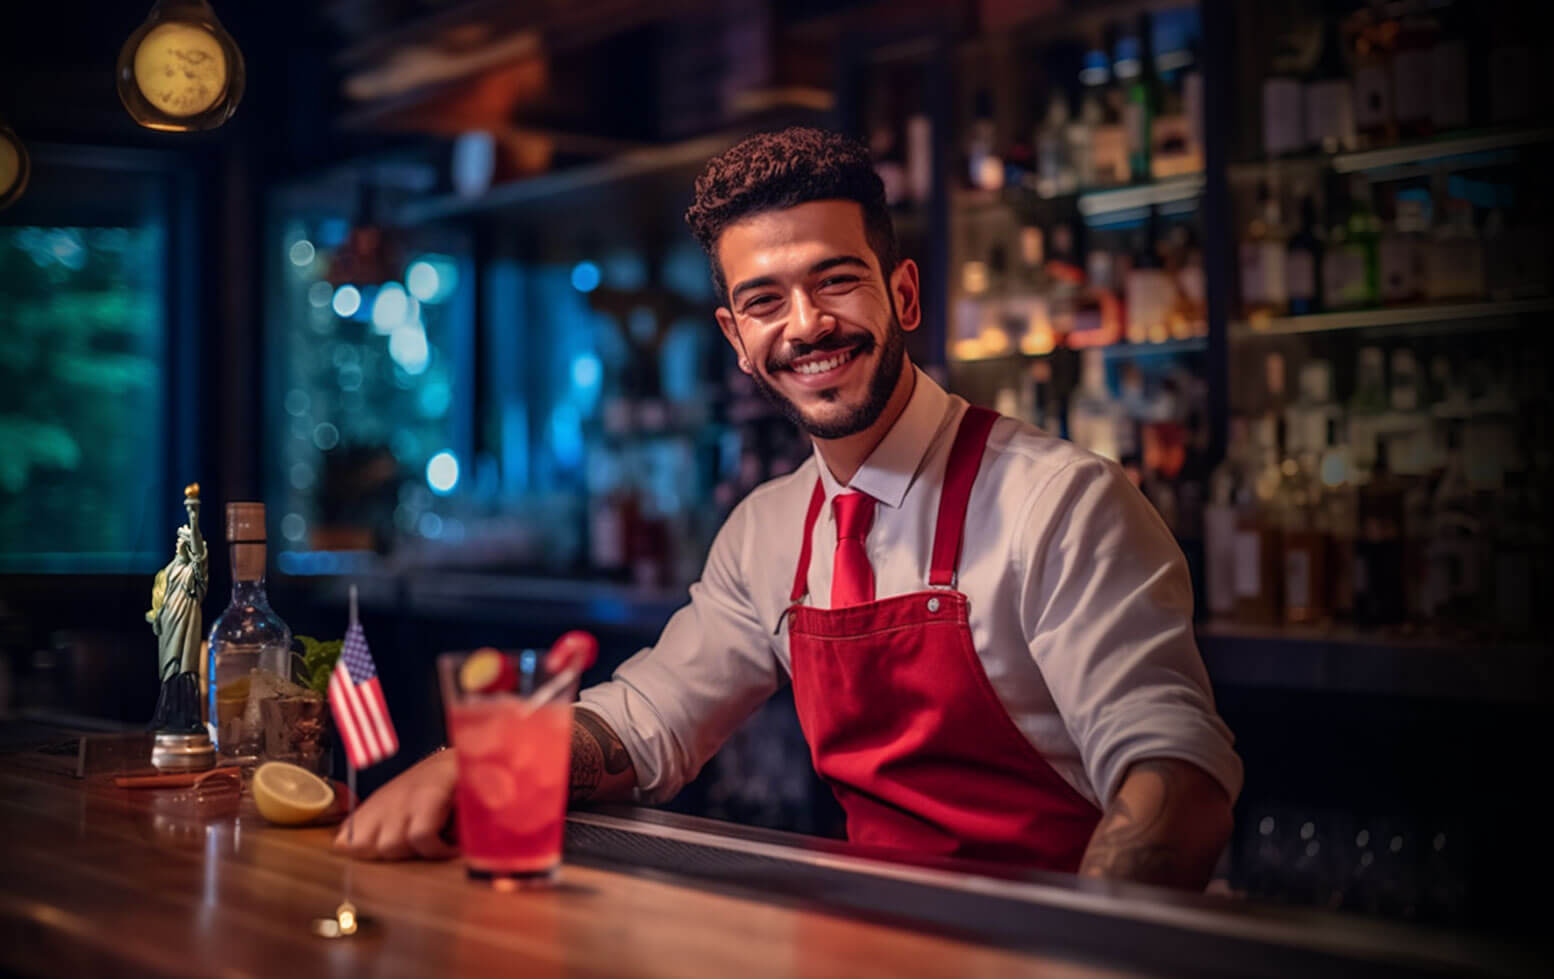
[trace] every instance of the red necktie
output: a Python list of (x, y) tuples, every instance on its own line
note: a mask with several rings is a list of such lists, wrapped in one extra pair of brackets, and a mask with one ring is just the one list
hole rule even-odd
[(874, 601), (874, 576), (863, 544), (872, 523), (876, 500), (864, 493), (850, 492), (837, 495), (832, 502), (838, 537), (834, 560), (830, 608), (834, 609)]

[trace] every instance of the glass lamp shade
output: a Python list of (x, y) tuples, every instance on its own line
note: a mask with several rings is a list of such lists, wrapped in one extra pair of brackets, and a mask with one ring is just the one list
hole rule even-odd
[(27, 185), (30, 174), (30, 159), (25, 147), (10, 128), (0, 123), (0, 209), (4, 209), (20, 197)]
[(143, 24), (124, 43), (117, 64), (117, 90), (126, 109), (139, 125), (155, 130), (178, 132), (212, 129), (221, 125), (233, 114), (243, 94), (245, 79), (244, 60), (234, 41), (220, 23), (207, 0), (158, 0)]

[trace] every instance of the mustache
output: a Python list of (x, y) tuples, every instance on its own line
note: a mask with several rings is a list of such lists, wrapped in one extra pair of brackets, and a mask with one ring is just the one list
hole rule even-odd
[(813, 354), (857, 348), (860, 354), (869, 354), (875, 346), (874, 338), (866, 332), (833, 333), (812, 344), (804, 342), (790, 342), (786, 349), (774, 354), (766, 363), (766, 369), (771, 372), (790, 368), (796, 359)]

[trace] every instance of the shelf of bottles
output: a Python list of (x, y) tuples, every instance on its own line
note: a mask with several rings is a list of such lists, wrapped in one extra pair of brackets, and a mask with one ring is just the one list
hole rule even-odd
[(1082, 33), (1029, 42), (992, 38), (961, 51), (948, 173), (930, 186), (928, 119), (914, 110), (910, 90), (892, 82), (867, 108), (869, 133), (888, 192), (913, 229), (934, 185), (948, 196), (946, 347), (932, 358), (946, 363), (950, 389), (970, 399), (1024, 419), (1119, 462), (1161, 510), (1191, 552), (1196, 552), (1198, 509), (1208, 468), (1208, 394), (1203, 366), (1208, 334), (1199, 203), (1204, 191), (1199, 11), (1193, 4), (1076, 28)]
[(1551, 478), (1547, 444), (1548, 365), (1536, 336), (1554, 309), (1548, 294), (1552, 226), (1542, 175), (1554, 149), (1525, 81), (1532, 42), (1500, 21), (1494, 30), (1471, 30), (1466, 3), (1328, 4), (1322, 16), (1285, 25), (1261, 89), (1261, 160), (1231, 167), (1230, 182), (1237, 238), (1239, 313), (1230, 329), (1230, 453), (1213, 477), (1206, 516), (1207, 602), (1214, 616), (1245, 623), (1356, 626), (1384, 636), (1429, 635), (1478, 647), (1529, 635), (1534, 597), (1548, 583), (1547, 508)]

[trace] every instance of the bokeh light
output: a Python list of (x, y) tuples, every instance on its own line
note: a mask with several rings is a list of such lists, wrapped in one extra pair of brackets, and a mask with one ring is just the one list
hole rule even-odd
[(589, 293), (597, 289), (601, 281), (601, 272), (598, 266), (590, 261), (583, 261), (576, 264), (571, 271), (571, 282), (574, 288), (580, 292)]
[(333, 295), (332, 308), (337, 315), (343, 317), (350, 317), (356, 314), (360, 308), (362, 299), (360, 291), (353, 285), (347, 284), (339, 287)]
[(442, 450), (431, 457), (427, 464), (426, 471), (427, 484), (433, 492), (439, 495), (447, 495), (453, 492), (459, 482), (460, 470), (457, 458), (451, 450)]

